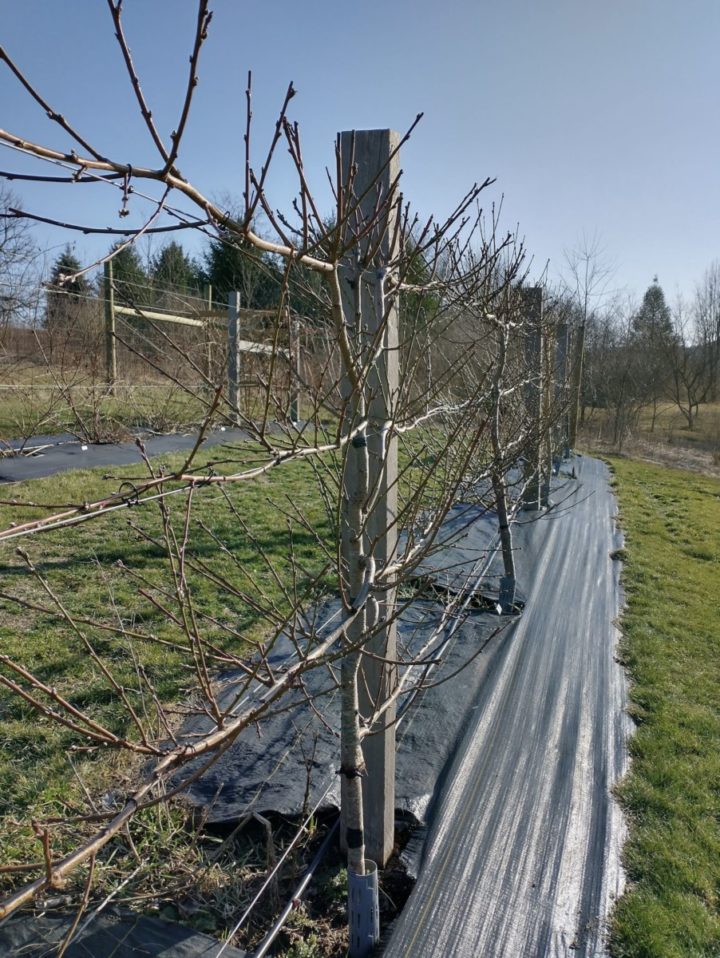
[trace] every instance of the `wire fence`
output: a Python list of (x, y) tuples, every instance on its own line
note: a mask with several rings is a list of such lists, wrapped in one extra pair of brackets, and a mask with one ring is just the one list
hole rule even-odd
[[(93, 442), (116, 438), (123, 429), (144, 428), (161, 432), (202, 422), (209, 399), (221, 385), (228, 397), (228, 312), (210, 308), (209, 295), (186, 289), (152, 287), (145, 284), (130, 284), (123, 297), (109, 297), (102, 294), (76, 293), (39, 287), (26, 297), (28, 322), (0, 322), (0, 440), (76, 429)], [(290, 362), (290, 329), (286, 312), (243, 309), (240, 323), (242, 359), (237, 373), (236, 412), (251, 420), (263, 414), (270, 393), (275, 398), (272, 413), (281, 417), (289, 408), (292, 372)], [(122, 305), (138, 298), (144, 305)], [(112, 308), (112, 327), (108, 322), (108, 308)]]

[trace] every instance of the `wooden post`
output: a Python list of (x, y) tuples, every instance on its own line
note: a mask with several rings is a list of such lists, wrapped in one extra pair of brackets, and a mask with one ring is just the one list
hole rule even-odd
[(570, 402), (569, 445), (571, 450), (576, 450), (578, 419), (580, 415), (582, 402), (582, 378), (583, 370), (586, 323), (584, 319), (579, 327), (577, 335), (577, 343), (574, 360)]
[(239, 422), (240, 402), (240, 332), (239, 328), (240, 318), (240, 292), (230, 292), (228, 299), (228, 399), (231, 409), (231, 416), (235, 422)]
[(493, 455), (493, 465), (491, 477), (498, 519), (498, 526), (503, 562), (503, 575), (500, 580), (499, 591), (499, 601), (503, 614), (510, 614), (514, 609), (516, 585), (512, 533), (508, 513), (507, 483), (505, 469), (501, 432), (501, 410), (503, 383), (507, 361), (508, 331), (504, 324), (496, 328), (498, 346), (492, 392), (492, 410), (490, 418), (490, 430)]
[(541, 391), (542, 395), (541, 410), (541, 427), (542, 437), (540, 474), (541, 478), (541, 507), (547, 507), (550, 503), (550, 490), (553, 462), (552, 418), (553, 414), (553, 384), (555, 369), (555, 329), (541, 317), (542, 362), (541, 373)]
[(539, 286), (523, 290), (525, 323), (524, 354), (528, 384), (525, 391), (525, 402), (529, 423), (530, 433), (524, 475), (526, 485), (523, 504), (526, 509), (535, 510), (541, 508), (543, 437), (542, 433), (543, 403), (543, 367), (542, 290)]
[(117, 380), (117, 343), (115, 335), (115, 319), (113, 273), (113, 263), (110, 259), (104, 263), (104, 303), (105, 325), (106, 357), (106, 379), (109, 394), (114, 396)]
[[(367, 419), (368, 488), (372, 507), (366, 517), (363, 544), (365, 555), (371, 554), (379, 570), (395, 556), (397, 541), (396, 530), (398, 457), (397, 438), (391, 426), (397, 405), (399, 386), (398, 349), (399, 340), (397, 304), (385, 295), (389, 282), (386, 266), (396, 251), (390, 247), (397, 242), (397, 211), (393, 206), (378, 249), (370, 262), (365, 262), (363, 249), (355, 250), (355, 258), (344, 266), (342, 282), (346, 318), (351, 321), (350, 334), (359, 353), (366, 358), (380, 345), (362, 397)], [(395, 706), (389, 708), (364, 740), (363, 752), (367, 775), (363, 782), (363, 796), (366, 854), (381, 867), (387, 862), (394, 846), (395, 779)], [(341, 132), (339, 142), (344, 182), (348, 180), (351, 165), (354, 197), (366, 195), (360, 205), (358, 226), (376, 215), (377, 204), (386, 198), (399, 173), (398, 148), (399, 134), (389, 130)], [(379, 629), (365, 646), (370, 653), (392, 660), (396, 659), (396, 631), (394, 622), (387, 625), (396, 605), (394, 591), (377, 594), (368, 607), (366, 630)], [(360, 714), (366, 716), (394, 690), (397, 680), (396, 667), (363, 655), (360, 668)], [(376, 245), (379, 232), (373, 231), (364, 246)]]
[(556, 364), (555, 369), (555, 399), (557, 407), (560, 411), (557, 450), (563, 459), (569, 456), (569, 414), (570, 416), (568, 381), (569, 329), (568, 324), (563, 322), (557, 328)]

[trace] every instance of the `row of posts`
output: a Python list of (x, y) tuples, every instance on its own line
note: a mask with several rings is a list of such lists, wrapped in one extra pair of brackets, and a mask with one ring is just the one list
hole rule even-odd
[[(525, 395), (530, 439), (525, 460), (523, 507), (531, 511), (549, 507), (551, 475), (558, 470), (560, 460), (568, 456), (576, 441), (573, 424), (576, 429), (580, 382), (578, 372), (581, 362), (582, 341), (571, 343), (571, 330), (567, 323), (551, 324), (545, 321), (543, 314), (543, 291), (540, 286), (523, 290), (525, 313), (525, 368), (529, 372)], [(572, 345), (577, 356), (572, 360)]]
[[(362, 480), (369, 491), (369, 510), (362, 530), (346, 529), (343, 538), (343, 561), (350, 580), (358, 550), (352, 534), (362, 535), (361, 554), (371, 554), (378, 570), (394, 558), (397, 546), (398, 437), (392, 426), (396, 417), (399, 389), (398, 302), (385, 299), (384, 290), (395, 285), (385, 271), (397, 251), (390, 246), (398, 238), (398, 206), (391, 205), (377, 231), (384, 239), (370, 262), (363, 262), (362, 252), (344, 264), (341, 277), (346, 326), (360, 355), (377, 350), (365, 392), (365, 407), (359, 411), (367, 417), (367, 455), (357, 456), (358, 468), (368, 468)], [(394, 848), (395, 784), (395, 729), (396, 707), (388, 707), (361, 743), (366, 774), (362, 777), (364, 840), (368, 862), (363, 875), (350, 875), (350, 956), (357, 958), (368, 954), (377, 935), (377, 882), (374, 863), (383, 868)], [(543, 321), (542, 289), (529, 289), (525, 320), (530, 331), (526, 340), (528, 368), (532, 370), (527, 398), (533, 449), (528, 454), (529, 494), (537, 509), (549, 504), (550, 478), (559, 444), (566, 453), (570, 444), (567, 415), (561, 424), (553, 422), (554, 409), (567, 408), (570, 349), (568, 326), (551, 327)], [(344, 132), (339, 137), (343, 184), (352, 179), (353, 196), (360, 197), (358, 222), (353, 226), (362, 236), (362, 224), (372, 221), (399, 174), (399, 135), (387, 130)], [(360, 715), (368, 715), (387, 702), (397, 685), (397, 660), (393, 589), (377, 592), (364, 621), (366, 636), (358, 679)], [(347, 465), (343, 486), (344, 516), (352, 515), (351, 502), (361, 482)], [(350, 848), (351, 830), (341, 821), (341, 830)], [(351, 399), (353, 386), (345, 382), (345, 397)]]
[[(398, 448), (394, 423), (399, 394), (398, 303), (384, 299), (388, 281), (385, 268), (396, 252), (389, 245), (397, 239), (397, 205), (391, 205), (380, 228), (383, 238), (370, 263), (361, 264), (357, 258), (343, 264), (342, 289), (347, 325), (358, 353), (381, 342), (357, 413), (366, 419), (367, 477), (362, 478), (371, 493), (369, 510), (362, 529), (350, 530), (344, 537), (344, 566), (357, 559), (357, 541), (345, 547), (354, 534), (362, 538), (360, 553), (365, 559), (370, 552), (378, 570), (394, 557), (397, 546)], [(568, 389), (569, 340), (567, 327), (557, 327), (552, 335), (543, 320), (542, 289), (527, 290), (526, 361), (532, 373), (526, 393), (531, 439), (528, 455), (526, 506), (538, 509), (548, 505), (552, 462), (559, 444), (570, 445), (569, 429), (562, 427), (560, 437), (553, 435), (551, 408), (554, 399), (566, 399), (557, 392)], [(383, 867), (394, 847), (395, 781), (395, 707), (388, 708), (362, 743), (365, 771), (363, 778), (364, 839), (367, 857)], [(377, 214), (378, 196), (386, 198), (399, 174), (398, 133), (387, 130), (341, 132), (339, 143), (344, 182), (352, 180), (353, 194), (360, 198), (360, 220), (371, 221)], [(363, 628), (373, 636), (363, 647), (358, 683), (360, 715), (368, 715), (389, 698), (396, 686), (396, 638), (393, 590), (377, 593)], [(239, 293), (231, 293), (228, 306), (228, 399), (232, 409), (239, 409), (242, 352), (249, 346), (240, 339), (242, 310)], [(367, 955), (377, 931), (377, 894), (376, 890), (359, 907), (361, 914), (351, 928), (351, 956)], [(109, 383), (117, 379), (112, 279), (111, 271), (106, 284), (106, 307)], [(299, 336), (294, 332), (287, 358), (291, 367), (291, 382), (299, 383)], [(298, 390), (291, 387), (289, 419), (299, 419)], [(343, 494), (346, 500), (352, 495), (355, 477), (345, 474)], [(346, 377), (343, 393), (350, 400), (354, 387)], [(368, 874), (359, 879), (374, 875), (374, 866), (369, 865)]]

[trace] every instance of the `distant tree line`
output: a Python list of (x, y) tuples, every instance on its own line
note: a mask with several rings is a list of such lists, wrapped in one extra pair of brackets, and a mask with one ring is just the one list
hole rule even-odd
[[(657, 276), (647, 289), (639, 306), (617, 299), (601, 308), (594, 305), (594, 296), (607, 275), (596, 249), (584, 248), (570, 266), (573, 282), (556, 296), (554, 308), (566, 323), (582, 331), (585, 342), (579, 416), (581, 425), (599, 409), (609, 413), (615, 445), (636, 422), (642, 409), (650, 409), (650, 429), (654, 431), (660, 403), (673, 402), (692, 431), (701, 407), (720, 398), (720, 260), (710, 264), (691, 298), (669, 305)], [(286, 283), (282, 261), (235, 238), (231, 241), (210, 237), (198, 258), (191, 254), (175, 239), (143, 258), (135, 245), (117, 249), (112, 261), (116, 303), (181, 312), (190, 311), (210, 295), (213, 308), (224, 308), (230, 292), (238, 291), (244, 307), (260, 310), (276, 308), (283, 303), (310, 323), (323, 312), (316, 307), (325, 294), (315, 275), (298, 270), (292, 284)], [(73, 329), (81, 333), (97, 322), (99, 305), (104, 296), (102, 269), (93, 278), (81, 272), (81, 259), (69, 244), (60, 252), (44, 278), (32, 266), (39, 258), (26, 222), (4, 217), (0, 246), (0, 318), (4, 325), (22, 325), (38, 320), (50, 331)], [(402, 312), (407, 317), (433, 308), (432, 296), (409, 294), (403, 298)], [(33, 309), (30, 288), (44, 281), (47, 292), (44, 307)], [(0, 198), (2, 209), (20, 204), (6, 188)]]
[[(231, 291), (239, 290), (244, 307), (259, 309), (271, 308), (277, 304), (282, 283), (282, 274), (272, 257), (237, 245), (211, 239), (199, 260), (190, 255), (177, 240), (172, 240), (144, 260), (135, 246), (119, 248), (113, 257), (113, 279), (116, 301), (124, 305), (182, 310), (191, 302), (205, 296), (210, 288), (214, 306), (224, 306)], [(103, 276), (101, 271), (94, 283), (83, 274), (80, 260), (71, 247), (67, 245), (52, 265), (47, 284), (49, 294), (46, 321), (51, 324), (66, 320), (86, 299), (103, 294)]]
[(638, 421), (641, 411), (649, 411), (649, 429), (655, 431), (660, 403), (672, 403), (682, 415), (688, 430), (694, 429), (702, 405), (717, 401), (720, 390), (720, 260), (709, 266), (690, 301), (679, 298), (671, 308), (656, 276), (648, 287), (639, 306), (616, 300), (611, 305), (587, 312), (585, 359), (581, 398), (581, 422), (599, 409), (609, 413), (613, 442), (620, 446), (625, 435)]

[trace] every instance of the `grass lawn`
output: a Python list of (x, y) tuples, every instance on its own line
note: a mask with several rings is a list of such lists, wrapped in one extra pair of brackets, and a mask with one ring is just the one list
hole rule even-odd
[(720, 481), (700, 475), (615, 457), (613, 461), (627, 552), (623, 578), (628, 602), (623, 618), (623, 658), (632, 676), (631, 709), (638, 726), (631, 743), (632, 770), (618, 791), (629, 818), (630, 838), (624, 853), (630, 888), (616, 908), (612, 933), (612, 953), (619, 958), (704, 958), (720, 955)]
[[(189, 645), (181, 627), (147, 597), (172, 610), (172, 576), (162, 545), (163, 522), (157, 504), (124, 510), (76, 526), (0, 544), (0, 652), (32, 669), (42, 679), (117, 734), (134, 735), (129, 716), (79, 634), (52, 611), (53, 601), (16, 549), (22, 546), (44, 581), (74, 616), (93, 618), (99, 625), (82, 625), (81, 631), (138, 711), (152, 720), (154, 704), (137, 678), (140, 670), (149, 678), (159, 701), (168, 704), (187, 702), (196, 684), (190, 653), (163, 643)], [(308, 463), (284, 465), (261, 479), (219, 487), (196, 488), (186, 547), (187, 577), (201, 634), (218, 649), (243, 655), (248, 641), (267, 634), (268, 625), (242, 594), (265, 595), (281, 615), (296, 587), (300, 593), (327, 562), (321, 543), (332, 540), (325, 508)], [(6, 688), (0, 688), (0, 866), (43, 859), (41, 849), (29, 823), (32, 815), (43, 819), (88, 810), (88, 798), (80, 779), (95, 799), (133, 770), (103, 750), (88, 750), (81, 736), (42, 717)], [(159, 890), (153, 900), (178, 900), (177, 876), (181, 867), (173, 849), (189, 843), (181, 815), (159, 810), (134, 826), (134, 847), (156, 870), (151, 883)], [(120, 479), (104, 480), (102, 470), (73, 472), (3, 488), (0, 495), (56, 505), (91, 501), (118, 489)], [(0, 505), (0, 528), (47, 514), (40, 506), (22, 508)], [(181, 543), (184, 534), (186, 495), (167, 500), (173, 531)], [(185, 873), (192, 871), (191, 855), (204, 853), (193, 840), (183, 853)], [(66, 847), (62, 828), (53, 829), (53, 852), (57, 858)], [(134, 636), (117, 635), (97, 626), (123, 623)], [(199, 472), (205, 460), (226, 455), (216, 447), (203, 454), (194, 468)], [(112, 470), (116, 476), (142, 475), (141, 466)], [(168, 471), (181, 465), (183, 455), (163, 457)], [(26, 607), (7, 596), (49, 608), (47, 612)], [(239, 453), (246, 461), (253, 457), (252, 447), (246, 442)], [(238, 461), (216, 465), (216, 472), (235, 470)], [(222, 663), (210, 657), (210, 670), (222, 669)], [(227, 906), (235, 915), (239, 897)], [(17, 678), (4, 664), (2, 675)], [(207, 895), (218, 898), (214, 884)], [(310, 529), (297, 519), (302, 514)]]
[[(178, 703), (188, 703), (197, 683), (184, 631), (158, 605), (172, 609), (173, 578), (162, 544), (163, 521), (156, 503), (0, 545), (0, 652), (23, 664), (77, 706), (117, 734), (134, 735), (127, 712), (83, 640), (84, 635), (139, 713), (152, 718), (154, 705), (137, 677), (141, 669), (171, 718)], [(324, 500), (318, 479), (319, 465), (303, 461), (282, 466), (257, 480), (195, 490), (186, 551), (187, 580), (202, 635), (219, 651), (243, 655), (251, 641), (268, 635), (268, 621), (246, 598), (264, 595), (278, 616), (290, 608), (295, 592), (312, 589), (307, 602), (337, 589), (334, 577), (334, 525), (328, 514), (334, 490)], [(122, 887), (117, 904), (186, 923), (222, 938), (258, 888), (267, 867), (265, 840), (245, 831), (224, 839), (190, 828), (182, 808), (159, 805), (143, 814), (98, 857), (93, 878), (93, 902)], [(30, 821), (75, 815), (128, 790), (141, 761), (91, 748), (81, 736), (41, 716), (8, 689), (0, 686), (0, 896), (43, 871), (12, 873), (12, 865), (42, 862), (42, 851)], [(103, 478), (105, 470), (77, 471), (2, 488), (0, 495), (33, 505), (0, 504), (0, 528), (37, 518), (68, 505), (96, 500), (116, 490), (124, 478), (143, 476), (141, 466), (112, 469), (114, 479)], [(310, 918), (298, 911), (286, 939), (299, 941), (317, 933), (344, 954), (344, 899), (342, 893), (334, 904), (325, 899)], [(215, 472), (234, 472), (258, 459), (251, 443), (242, 443), (232, 452), (216, 447), (200, 455), (192, 470), (199, 474), (210, 458)], [(406, 471), (401, 482), (401, 500), (429, 469), (428, 497), (445, 476), (435, 465), (433, 434), (428, 432), (420, 446), (423, 465)], [(185, 493), (167, 501), (173, 533), (180, 542), (186, 531)], [(72, 616), (92, 619), (94, 624), (79, 623), (81, 635), (55, 613), (48, 590), (60, 597)], [(51, 826), (53, 858), (73, 848), (73, 833)], [(273, 912), (261, 910), (246, 931), (245, 946), (265, 932)], [(303, 862), (301, 850), (283, 873), (280, 894), (289, 893)], [(81, 867), (64, 890), (78, 898), (89, 871)], [(293, 829), (275, 823), (276, 854)], [(330, 880), (343, 883), (340, 859), (328, 865)], [(162, 458), (167, 472), (177, 468), (185, 458), (182, 454)], [(405, 464), (419, 441), (409, 436), (400, 456)], [(122, 623), (133, 635), (123, 635), (101, 628)], [(331, 953), (299, 946), (287, 955)], [(18, 678), (6, 664), (0, 663), (0, 675)], [(222, 670), (222, 660), (209, 658), (210, 670)], [(316, 839), (315, 822), (306, 838), (311, 849)], [(34, 576), (17, 546), (24, 550), (37, 571)], [(332, 478), (331, 457), (324, 457), (327, 478)]]
[(151, 382), (130, 385), (122, 383), (117, 385), (114, 396), (107, 395), (107, 388), (102, 381), (91, 382), (64, 388), (52, 383), (35, 383), (4, 388), (0, 393), (0, 450), (4, 441), (68, 432), (90, 441), (124, 438), (129, 430), (137, 428), (169, 432), (202, 421), (206, 412), (203, 404), (171, 383)]

